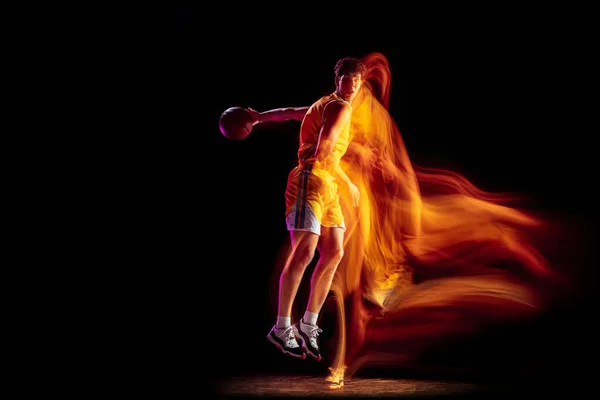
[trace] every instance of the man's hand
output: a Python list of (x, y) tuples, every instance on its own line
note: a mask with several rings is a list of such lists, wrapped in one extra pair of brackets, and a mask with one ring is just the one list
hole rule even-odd
[(247, 108), (247, 110), (250, 114), (252, 118), (253, 124), (253, 126), (260, 122), (260, 113), (255, 110), (251, 108)]

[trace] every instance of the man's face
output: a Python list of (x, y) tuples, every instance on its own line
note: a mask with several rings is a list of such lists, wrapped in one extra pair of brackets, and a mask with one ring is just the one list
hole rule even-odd
[(362, 84), (362, 77), (360, 73), (355, 73), (351, 74), (346, 74), (339, 77), (337, 83), (337, 90), (340, 95), (347, 101), (352, 101), (357, 95)]

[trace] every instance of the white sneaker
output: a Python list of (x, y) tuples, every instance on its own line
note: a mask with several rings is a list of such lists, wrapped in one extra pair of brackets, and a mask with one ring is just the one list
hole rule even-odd
[(302, 346), (307, 353), (313, 358), (318, 361), (322, 359), (319, 348), (318, 337), (322, 330), (316, 325), (306, 324), (300, 319), (294, 326), (298, 336), (302, 342)]
[(294, 334), (295, 330), (293, 326), (287, 328), (281, 329), (276, 328), (274, 325), (273, 327), (267, 336), (267, 339), (276, 346), (279, 350), (285, 354), (295, 358), (305, 359), (306, 355), (302, 347), (298, 343)]

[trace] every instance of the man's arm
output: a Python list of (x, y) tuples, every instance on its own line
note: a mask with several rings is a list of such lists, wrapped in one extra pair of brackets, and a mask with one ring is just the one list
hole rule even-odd
[(335, 177), (345, 184), (349, 189), (354, 205), (357, 207), (360, 195), (359, 189), (351, 181), (340, 165), (338, 160), (333, 157), (333, 152), (335, 145), (340, 133), (349, 122), (351, 117), (351, 110), (345, 103), (337, 102), (332, 102), (324, 109), (324, 122), (319, 135), (316, 152), (317, 160), (324, 166), (331, 166), (331, 171)]
[(332, 166), (333, 158), (331, 157), (336, 143), (340, 133), (345, 126), (349, 123), (351, 115), (350, 107), (346, 104), (341, 102), (331, 102), (325, 107), (324, 114), (324, 122), (319, 134), (319, 137), (315, 153), (317, 160), (324, 166)]
[(274, 121), (280, 121), (293, 120), (302, 121), (305, 115), (309, 108), (307, 105), (302, 107), (289, 107), (279, 108), (268, 110), (263, 112), (259, 112), (251, 108), (246, 109), (250, 112), (253, 120), (253, 125), (260, 123)]

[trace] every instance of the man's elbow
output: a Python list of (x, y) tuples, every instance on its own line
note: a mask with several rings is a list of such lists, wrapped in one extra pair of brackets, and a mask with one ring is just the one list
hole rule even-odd
[(292, 114), (292, 118), (299, 121), (302, 121), (307, 112), (308, 108), (306, 107), (302, 107), (300, 108), (296, 108), (294, 109)]

